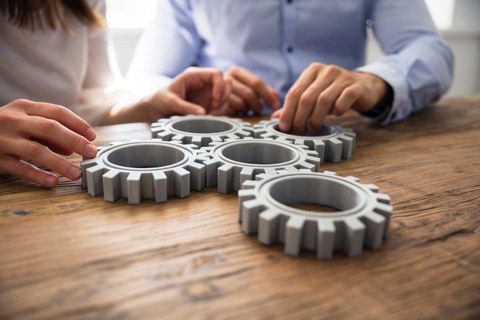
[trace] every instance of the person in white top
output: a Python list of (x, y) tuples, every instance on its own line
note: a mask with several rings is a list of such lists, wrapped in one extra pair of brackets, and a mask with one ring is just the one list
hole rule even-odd
[[(80, 178), (81, 172), (78, 167), (61, 156), (75, 152), (83, 156), (92, 157), (96, 155), (97, 149), (92, 142), (95, 138), (95, 131), (91, 126), (130, 122), (150, 122), (175, 114), (194, 114), (215, 113), (225, 107), (231, 90), (228, 82), (224, 80), (221, 72), (214, 69), (191, 68), (179, 75), (165, 87), (146, 97), (136, 94), (133, 86), (123, 81), (111, 53), (107, 29), (104, 25), (106, 8), (104, 0), (85, 0), (77, 1), (55, 0), (48, 1), (34, 0), (0, 0), (0, 169), (0, 174), (11, 174), (44, 186), (55, 186), (59, 180), (57, 173), (73, 180)], [(41, 165), (53, 171), (41, 170), (36, 165)]]

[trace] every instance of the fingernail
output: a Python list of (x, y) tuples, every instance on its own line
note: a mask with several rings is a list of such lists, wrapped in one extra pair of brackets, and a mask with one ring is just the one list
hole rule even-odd
[(206, 114), (205, 113), (205, 109), (201, 108), (197, 108), (195, 112), (195, 114), (200, 115)]
[(81, 171), (78, 167), (72, 166), (68, 169), (69, 177), (70, 179), (75, 180), (79, 179), (81, 175)]
[(96, 155), (97, 151), (97, 149), (95, 145), (91, 144), (87, 144), (85, 147), (85, 155), (88, 157), (94, 157)]
[(93, 128), (89, 128), (86, 132), (86, 138), (91, 141), (95, 140), (96, 136), (96, 133)]
[(46, 177), (45, 181), (45, 185), (48, 186), (55, 186), (58, 182), (58, 177), (50, 175)]
[(287, 132), (288, 130), (289, 129), (287, 124), (283, 122), (279, 122), (279, 126), (278, 124), (280, 131)]

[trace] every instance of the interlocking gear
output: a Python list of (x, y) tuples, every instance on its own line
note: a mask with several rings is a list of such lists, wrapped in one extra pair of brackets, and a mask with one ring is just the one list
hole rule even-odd
[(212, 142), (221, 142), (230, 139), (239, 139), (253, 136), (253, 129), (252, 125), (239, 119), (235, 119), (223, 116), (201, 115), (187, 115), (185, 116), (173, 116), (169, 118), (161, 119), (151, 125), (152, 137), (167, 141), (179, 141), (185, 144), (194, 144), (199, 147), (207, 146)]
[(129, 204), (138, 204), (143, 199), (152, 199), (156, 202), (165, 202), (170, 194), (182, 198), (187, 197), (191, 190), (201, 191), (205, 185), (205, 166), (198, 162), (198, 153), (196, 145), (182, 145), (178, 143), (166, 142), (156, 139), (145, 141), (134, 141), (119, 143), (100, 149), (95, 158), (82, 161), (83, 186), (87, 188), (89, 194), (95, 196), (103, 193), (106, 201), (114, 202), (121, 197), (127, 198)]
[[(279, 242), (285, 243), (284, 250), (286, 254), (295, 256), (299, 255), (301, 249), (316, 250), (317, 257), (321, 259), (328, 259), (332, 257), (334, 250), (343, 250), (348, 256), (352, 257), (360, 255), (364, 245), (374, 250), (381, 246), (383, 238), (387, 236), (388, 228), (392, 209), (388, 195), (378, 193), (378, 188), (371, 184), (360, 184), (358, 178), (352, 177), (341, 177), (332, 172), (326, 171), (322, 173), (304, 172), (284, 172), (273, 175), (263, 174), (257, 175), (256, 180), (246, 181), (238, 192), (239, 200), (239, 220), (242, 224), (243, 231), (247, 234), (258, 234), (258, 238), (261, 243), (269, 245)], [(302, 210), (290, 206), (299, 203), (308, 204), (315, 204), (333, 207), (339, 210), (335, 212), (322, 212)]]
[(320, 159), (316, 151), (310, 150), (304, 145), (296, 145), (288, 141), (275, 141), (268, 139), (262, 139), (246, 138), (241, 140), (234, 140), (217, 143), (213, 142), (209, 147), (205, 147), (200, 150), (199, 156), (206, 167), (206, 186), (209, 187), (217, 186), (218, 191), (225, 194), (240, 189), (242, 183), (246, 180), (254, 179), (257, 174), (262, 173), (274, 173), (278, 170), (296, 171), (299, 169), (307, 169), (311, 171), (319, 171)]
[(339, 162), (343, 159), (350, 159), (355, 151), (355, 145), (356, 135), (353, 130), (341, 126), (337, 124), (327, 122), (323, 124), (321, 131), (316, 135), (307, 134), (304, 136), (288, 134), (278, 130), (278, 119), (261, 121), (256, 125), (254, 127), (254, 137), (259, 138), (268, 138), (276, 140), (287, 140), (292, 142), (295, 144), (302, 144), (306, 145), (312, 150), (317, 151), (321, 159), (322, 163), (326, 160), (330, 162)]

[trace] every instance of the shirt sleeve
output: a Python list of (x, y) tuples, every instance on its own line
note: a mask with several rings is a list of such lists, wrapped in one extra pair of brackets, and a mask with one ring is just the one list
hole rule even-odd
[[(196, 54), (199, 50), (201, 43), (200, 38), (196, 30), (192, 14), (191, 3), (187, 0), (158, 0), (156, 15), (152, 22), (142, 35), (137, 46), (132, 62), (127, 73), (127, 77), (139, 79), (141, 77), (153, 82), (158, 75), (161, 75), (172, 78), (188, 67), (195, 64)], [(159, 81), (165, 81), (165, 78), (160, 78)]]
[(385, 54), (381, 59), (357, 69), (357, 71), (372, 73), (385, 80), (392, 87), (394, 92), (393, 103), (386, 113), (380, 116), (378, 120), (382, 125), (403, 120), (413, 112), (419, 111), (440, 97), (450, 87), (453, 77), (453, 53), (439, 34), (435, 27), (424, 2), (416, 0), (393, 1), (385, 0), (373, 0), (370, 19), (373, 23), (373, 32)]

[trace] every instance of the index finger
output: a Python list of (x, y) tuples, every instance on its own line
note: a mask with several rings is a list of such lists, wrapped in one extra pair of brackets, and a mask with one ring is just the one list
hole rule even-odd
[(39, 102), (35, 102), (27, 105), (25, 109), (28, 115), (37, 116), (47, 118), (55, 120), (71, 130), (83, 136), (91, 141), (95, 140), (96, 134), (92, 126), (83, 119), (67, 108), (62, 106), (49, 103)]
[(231, 71), (239, 81), (245, 84), (249, 87), (253, 89), (257, 96), (261, 98), (270, 108), (275, 110), (279, 108), (278, 98), (278, 94), (275, 89), (271, 87), (267, 84), (261, 79), (257, 76), (244, 68), (237, 67)]

